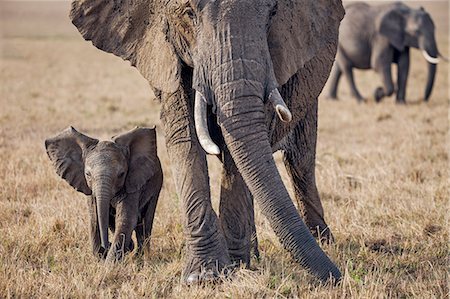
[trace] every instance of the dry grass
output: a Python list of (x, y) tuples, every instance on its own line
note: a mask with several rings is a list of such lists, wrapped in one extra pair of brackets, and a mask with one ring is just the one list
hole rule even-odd
[[(413, 56), (407, 106), (397, 107), (391, 97), (378, 105), (372, 102), (360, 105), (350, 98), (344, 81), (341, 87), (339, 102), (320, 101), (317, 161), (317, 179), (328, 221), (335, 233), (336, 244), (323, 247), (345, 273), (343, 284), (334, 288), (321, 286), (292, 260), (282, 248), (263, 217), (257, 212), (257, 225), (263, 259), (254, 262), (252, 270), (240, 270), (231, 280), (215, 286), (185, 288), (180, 282), (183, 259), (183, 240), (179, 200), (175, 193), (162, 132), (159, 132), (159, 152), (165, 172), (164, 187), (157, 211), (151, 247), (142, 258), (128, 256), (124, 263), (108, 269), (91, 255), (88, 234), (88, 217), (86, 199), (57, 177), (44, 153), (43, 140), (70, 124), (93, 136), (105, 138), (139, 124), (159, 124), (159, 105), (151, 100), (151, 92), (143, 78), (125, 62), (99, 51), (81, 39), (66, 17), (68, 9), (68, 3), (37, 4), (0, 2), (2, 39), (1, 44), (0, 153), (0, 297), (159, 297), (188, 298), (290, 297), (323, 298), (360, 297), (364, 298), (395, 297), (448, 298), (448, 149), (446, 143), (448, 132), (448, 64), (439, 68), (434, 92), (429, 104), (417, 102), (423, 93), (426, 78), (425, 63), (416, 50)], [(444, 2), (426, 3), (425, 7), (431, 9), (438, 27), (438, 39), (441, 51), (448, 54), (448, 4)], [(364, 95), (370, 95), (380, 80), (371, 72), (357, 72), (358, 85)], [(216, 160), (210, 159), (210, 171), (215, 207), (217, 203), (220, 167)]]

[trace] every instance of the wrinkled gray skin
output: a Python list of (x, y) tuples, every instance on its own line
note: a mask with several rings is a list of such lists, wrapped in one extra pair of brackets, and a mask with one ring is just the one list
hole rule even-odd
[(356, 88), (353, 76), (353, 68), (360, 69), (373, 69), (379, 74), (383, 87), (378, 87), (374, 92), (375, 101), (380, 101), (383, 97), (392, 95), (395, 89), (391, 72), (391, 63), (398, 64), (396, 103), (405, 103), (405, 96), (410, 60), (410, 47), (419, 48), (424, 54), (424, 50), (432, 59), (428, 59), (428, 77), (426, 85), (424, 99), (428, 101), (433, 87), (439, 53), (435, 38), (435, 27), (430, 15), (422, 8), (418, 9), (413, 9), (402, 3), (385, 4), (377, 6), (371, 6), (365, 3), (350, 3), (346, 8), (346, 14), (339, 31), (339, 43), (335, 66), (333, 68), (330, 78), (329, 98), (337, 99), (338, 84), (342, 74), (348, 79), (352, 96), (362, 102), (363, 97)]
[[(89, 201), (90, 219), (90, 231), (93, 253), (110, 261), (121, 260), (125, 252), (133, 250), (134, 245), (131, 239), (132, 231), (136, 232), (138, 252), (142, 251), (144, 244), (149, 241), (156, 207), (163, 180), (161, 165), (157, 156), (156, 139), (156, 132), (154, 128), (137, 128), (123, 134), (113, 137), (112, 141), (101, 141), (91, 138), (76, 131), (72, 126), (53, 137), (46, 140), (45, 144), (49, 158), (53, 163), (57, 173), (78, 191), (91, 196)], [(112, 247), (108, 239), (108, 227), (113, 232)]]
[[(323, 281), (333, 278), (338, 281), (342, 275), (317, 244), (310, 231), (321, 231), (325, 236), (329, 236), (315, 182), (315, 155), (317, 128), (317, 98), (327, 79), (336, 53), (338, 28), (343, 12), (342, 1), (262, 0), (249, 1), (177, 0), (120, 1), (81, 0), (72, 2), (71, 20), (86, 40), (91, 40), (96, 47), (130, 61), (149, 82), (162, 105), (161, 117), (178, 193), (182, 201), (186, 242), (186, 262), (182, 277), (186, 283), (196, 283), (213, 279), (220, 273), (241, 262), (249, 265), (252, 234), (254, 230), (253, 197), (259, 205), (282, 244), (298, 262)], [(219, 218), (212, 208), (206, 154), (200, 143), (207, 134), (199, 134), (199, 121), (207, 122), (212, 140), (219, 146), (221, 159), (224, 163), (222, 179)], [(283, 150), (285, 163), (290, 173), (304, 222), (293, 204), (277, 170), (272, 154), (276, 150)], [(274, 110), (273, 96), (277, 87), (291, 112), (292, 120), (288, 123), (281, 122)], [(194, 98), (198, 98), (195, 107), (208, 105), (208, 115), (194, 115)], [(216, 147), (212, 145), (208, 152), (214, 152)], [(289, 121), (289, 113), (284, 113), (285, 119)]]

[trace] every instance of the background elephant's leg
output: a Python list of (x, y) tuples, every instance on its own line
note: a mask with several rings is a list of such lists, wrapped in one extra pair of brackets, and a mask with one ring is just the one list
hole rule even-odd
[(337, 95), (338, 87), (339, 82), (342, 75), (342, 71), (338, 64), (336, 62), (332, 69), (330, 76), (330, 86), (329, 93), (328, 97), (331, 99), (337, 99)]
[(254, 221), (253, 199), (247, 187), (235, 165), (228, 151), (224, 149), (223, 158), (223, 167), (220, 197), (220, 219), (221, 225), (228, 247), (229, 254), (232, 262), (238, 265), (242, 263), (250, 266), (250, 258), (252, 243), (252, 235), (255, 234), (255, 237), (253, 245), (257, 247), (256, 231)]
[(153, 226), (154, 216), (159, 195), (155, 197), (152, 197), (145, 207), (143, 211), (141, 220), (138, 224), (136, 228), (136, 235), (138, 246), (139, 253), (143, 250), (144, 245), (149, 242), (149, 238), (151, 235), (152, 228)]
[[(211, 272), (221, 271), (226, 265), (230, 264), (230, 259), (228, 254), (225, 240), (219, 228), (217, 216), (211, 206), (209, 180), (205, 153), (198, 142), (195, 131), (193, 116), (193, 94), (187, 95), (184, 90), (180, 90), (162, 100), (161, 117), (165, 132), (168, 154), (170, 159), (178, 195), (182, 201), (184, 234), (186, 238), (186, 264), (183, 273), (186, 283), (194, 283), (199, 280), (208, 279)], [(183, 82), (183, 86), (190, 88), (192, 82)], [(206, 276), (202, 276), (203, 270), (207, 270)], [(183, 78), (190, 77), (183, 73)]]
[(364, 99), (359, 92), (357, 88), (354, 80), (353, 71), (352, 67), (348, 66), (345, 66), (342, 71), (347, 79), (350, 89), (352, 96), (358, 100), (359, 101), (363, 101)]
[(124, 254), (129, 251), (132, 251), (134, 247), (132, 239), (131, 240), (132, 233), (137, 223), (138, 199), (132, 197), (137, 196), (137, 194), (129, 195), (123, 199), (118, 202), (116, 206), (115, 225), (115, 231), (112, 244), (110, 249), (108, 253), (107, 260), (113, 261), (122, 259)]
[(410, 58), (409, 49), (408, 47), (405, 51), (400, 54), (398, 61), (398, 80), (397, 78), (398, 84), (397, 96), (396, 99), (397, 103), (405, 103), (405, 99), (406, 91), (407, 81), (409, 70)]
[(92, 251), (94, 255), (99, 256), (103, 258), (106, 256), (106, 252), (103, 252), (101, 246), (100, 234), (99, 229), (98, 222), (98, 218), (96, 210), (96, 204), (95, 199), (92, 195), (89, 200), (89, 204), (90, 224), (90, 236), (92, 248)]
[(316, 185), (315, 178), (315, 158), (317, 134), (317, 118), (313, 116), (317, 114), (317, 101), (315, 105), (312, 109), (316, 110), (305, 114), (305, 118), (301, 121), (297, 125), (287, 138), (283, 145), (284, 163), (294, 188), (295, 196), (300, 212), (305, 222), (315, 237), (320, 237), (326, 241), (332, 241), (332, 235), (324, 219), (324, 212)]
[(386, 96), (390, 96), (393, 94), (394, 90), (394, 86), (392, 78), (391, 67), (390, 62), (387, 66), (383, 66), (383, 67), (377, 70), (377, 71), (380, 75), (383, 85), (383, 87), (378, 87), (375, 91), (374, 97), (377, 102), (381, 101), (382, 98)]

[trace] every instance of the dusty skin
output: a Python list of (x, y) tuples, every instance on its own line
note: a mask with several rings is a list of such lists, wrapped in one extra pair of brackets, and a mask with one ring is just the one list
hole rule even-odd
[[(158, 124), (160, 106), (152, 100), (147, 82), (127, 63), (111, 55), (104, 54), (82, 39), (67, 19), (68, 3), (22, 3), (1, 2), (1, 39), (0, 183), (0, 297), (16, 296), (47, 296), (154, 297), (309, 297), (314, 298), (335, 297), (445, 297), (448, 293), (445, 258), (448, 253), (447, 243), (448, 157), (446, 143), (448, 128), (448, 65), (438, 66), (434, 92), (428, 104), (421, 103), (421, 99), (426, 81), (426, 63), (418, 51), (413, 50), (406, 106), (395, 105), (393, 96), (380, 103), (357, 104), (350, 97), (346, 84), (341, 85), (339, 102), (319, 100), (319, 128), (316, 174), (327, 222), (332, 228), (337, 243), (322, 246), (344, 273), (343, 283), (336, 288), (322, 287), (283, 250), (256, 205), (256, 222), (260, 241), (261, 261), (253, 260), (253, 270), (240, 270), (233, 279), (213, 288), (184, 287), (181, 283), (183, 241), (180, 206), (171, 175), (163, 138), (158, 139), (159, 154), (165, 173), (165, 182), (156, 213), (151, 245), (140, 258), (131, 256), (108, 272), (92, 256), (89, 243), (87, 202), (56, 176), (43, 148), (43, 140), (71, 124), (90, 135), (105, 139), (138, 125)], [(442, 2), (424, 3), (436, 22), (438, 44), (443, 54), (448, 54), (448, 5)], [(213, 204), (217, 211), (221, 167), (216, 158), (209, 159)], [(378, 83), (373, 72), (358, 72), (354, 75), (361, 90), (374, 90)], [(288, 189), (292, 191), (279, 154), (277, 160)], [(418, 7), (419, 2), (409, 4)]]

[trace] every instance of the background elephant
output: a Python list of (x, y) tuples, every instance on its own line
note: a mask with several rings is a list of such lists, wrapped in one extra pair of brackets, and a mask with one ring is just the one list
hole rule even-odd
[(363, 96), (359, 92), (356, 87), (353, 76), (352, 68), (363, 69), (374, 69), (380, 76), (383, 86), (377, 88), (374, 92), (375, 101), (380, 101), (383, 97), (392, 95), (395, 89), (391, 72), (391, 63), (396, 63), (398, 66), (396, 103), (404, 103), (410, 60), (410, 47), (419, 48), (428, 62), (428, 76), (424, 98), (427, 102), (432, 92), (438, 60), (441, 55), (438, 50), (435, 38), (435, 28), (432, 18), (423, 8), (413, 9), (402, 3), (397, 2), (392, 4), (385, 4), (378, 6), (371, 6), (365, 3), (352, 3), (346, 6), (346, 14), (339, 31), (339, 43), (335, 66), (330, 77), (330, 83), (329, 98), (336, 99), (338, 84), (342, 74), (346, 76), (349, 83), (352, 95), (359, 101), (363, 100)]
[[(91, 138), (76, 131), (72, 126), (53, 137), (45, 141), (48, 156), (53, 163), (57, 173), (78, 191), (91, 196), (89, 204), (91, 222), (90, 229), (93, 253), (105, 257), (111, 261), (120, 260), (125, 252), (133, 250), (134, 246), (131, 239), (132, 231), (136, 232), (138, 250), (141, 251), (145, 241), (150, 237), (153, 223), (154, 215), (162, 184), (163, 176), (160, 162), (157, 156), (156, 137), (156, 130), (152, 128), (136, 128), (123, 134), (113, 137), (111, 141), (101, 141)], [(111, 249), (108, 239), (108, 226), (114, 234)]]
[[(178, 193), (182, 201), (186, 242), (186, 262), (182, 277), (189, 283), (208, 280), (233, 263), (249, 263), (253, 218), (253, 197), (257, 201), (283, 245), (297, 261), (321, 279), (340, 278), (340, 272), (319, 247), (308, 228), (326, 230), (322, 208), (315, 183), (315, 151), (317, 128), (317, 98), (328, 77), (336, 52), (339, 23), (344, 13), (341, 1), (262, 0), (248, 1), (177, 0), (119, 1), (81, 0), (72, 2), (71, 20), (86, 40), (91, 40), (96, 47), (130, 61), (148, 81), (162, 104), (161, 118), (164, 125), (168, 153), (171, 160)], [(205, 151), (214, 154), (220, 153), (224, 163), (219, 220), (211, 205), (209, 179)], [(274, 150), (283, 150), (306, 224), (302, 221), (281, 179), (272, 156)]]

